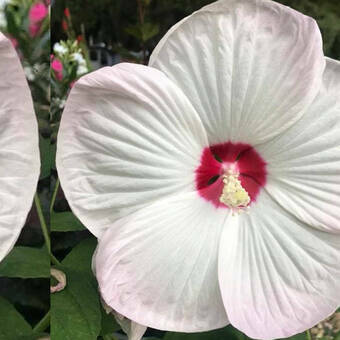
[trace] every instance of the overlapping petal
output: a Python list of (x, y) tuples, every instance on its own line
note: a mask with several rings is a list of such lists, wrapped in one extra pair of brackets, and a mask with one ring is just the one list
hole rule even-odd
[(207, 131), (210, 144), (220, 143), (228, 141), (249, 143), (254, 146), (281, 133), (300, 119), (306, 106), (310, 104), (319, 90), (323, 71), (325, 64), (322, 49), (321, 35), (315, 21), (287, 7), (271, 1), (263, 0), (222, 0), (205, 7), (184, 19), (172, 28), (159, 43), (151, 56), (150, 66), (161, 70), (183, 90), (199, 114)]
[(69, 97), (62, 119), (58, 138), (57, 165), (61, 183), (71, 208), (84, 224), (98, 237), (120, 216), (124, 216), (158, 199), (185, 191), (195, 191), (195, 170), (199, 163), (202, 149), (207, 145), (207, 138), (201, 122), (196, 112), (181, 90), (159, 71), (145, 66), (132, 64), (120, 64), (113, 67), (103, 68), (84, 77), (76, 83)]
[(280, 205), (287, 209), (302, 221), (318, 229), (335, 233), (340, 233), (340, 62), (328, 58), (323, 80), (323, 85), (320, 93), (299, 122), (293, 126), (284, 134), (274, 140), (259, 147), (261, 153), (267, 161), (268, 177), (267, 189)]
[(232, 217), (227, 222), (221, 238), (219, 257), (219, 281), (223, 299), (229, 319), (231, 324), (251, 337), (257, 339), (267, 339), (284, 338), (306, 330), (327, 317), (340, 305), (340, 236), (314, 229), (303, 223), (273, 201), (267, 193), (263, 192), (256, 203), (251, 209), (251, 213)]
[(102, 296), (106, 303), (117, 312), (140, 324), (163, 330), (190, 332), (204, 331), (221, 327), (228, 323), (218, 286), (217, 269), (218, 247), (223, 224), (228, 214), (225, 209), (217, 209), (198, 197), (197, 193), (189, 193), (162, 200), (148, 206), (125, 218), (119, 220), (105, 232), (99, 243), (95, 257), (97, 278)]
[(40, 169), (38, 138), (38, 131), (30, 92), (18, 57), (11, 43), (0, 32), (0, 151), (0, 261), (9, 252), (15, 243), (24, 224), (28, 213), (31, 207), (38, 180)]

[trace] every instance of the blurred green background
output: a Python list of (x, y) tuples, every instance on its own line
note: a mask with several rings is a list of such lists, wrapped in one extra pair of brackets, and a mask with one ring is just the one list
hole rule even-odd
[[(65, 7), (69, 7), (72, 17), (73, 26), (77, 34), (85, 33), (87, 40), (91, 43), (104, 43), (110, 49), (118, 53), (127, 50), (138, 52), (145, 46), (148, 52), (152, 51), (160, 39), (170, 27), (182, 18), (205, 5), (214, 1), (208, 0), (143, 0), (139, 1), (131, 0), (99, 0), (95, 1), (89, 0), (57, 0), (53, 6), (52, 19), (52, 42), (65, 39), (66, 35), (62, 28), (63, 11)], [(336, 0), (278, 0), (280, 2), (316, 19), (321, 30), (323, 38), (325, 55), (340, 60), (340, 2)], [(144, 36), (146, 41), (140, 38), (143, 34), (141, 26), (140, 14), (138, 2), (145, 8), (144, 23)], [(145, 23), (151, 24), (153, 28), (146, 27)]]

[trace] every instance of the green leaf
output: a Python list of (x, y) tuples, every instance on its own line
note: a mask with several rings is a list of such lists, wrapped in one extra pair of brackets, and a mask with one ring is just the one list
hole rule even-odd
[(81, 222), (74, 216), (72, 212), (62, 212), (60, 213), (52, 212), (50, 218), (51, 227), (51, 231), (60, 232), (75, 231), (84, 230), (85, 228)]
[(41, 168), (40, 179), (42, 179), (50, 176), (53, 161), (54, 155), (53, 145), (51, 143), (49, 138), (46, 138), (40, 137), (39, 142), (40, 151), (41, 163)]
[(248, 339), (246, 336), (231, 326), (227, 326), (227, 327), (220, 329), (208, 332), (194, 333), (179, 333), (169, 332), (165, 335), (164, 340), (244, 340)]
[(107, 314), (102, 308), (102, 318), (101, 333), (99, 334), (104, 335), (111, 334), (121, 329), (120, 325), (117, 323), (113, 315), (111, 314)]
[(15, 309), (13, 305), (6, 300), (0, 296), (0, 339), (7, 340), (34, 340), (33, 332), (31, 327), (18, 311)]
[(142, 41), (145, 42), (149, 40), (153, 37), (159, 33), (159, 26), (158, 24), (148, 23), (144, 23), (141, 27), (142, 37)]
[(42, 248), (20, 247), (15, 247), (10, 253), (0, 264), (0, 276), (4, 277), (19, 278), (50, 278), (50, 273), (49, 256), (47, 252), (46, 248)]
[[(97, 239), (92, 237), (80, 242), (63, 260), (63, 265), (65, 265), (69, 268), (78, 269), (84, 272), (86, 272), (91, 276), (93, 275), (91, 266), (93, 254), (97, 245)], [(120, 325), (116, 321), (112, 314), (107, 314), (102, 307), (101, 309), (102, 317), (101, 326), (101, 330), (100, 335), (105, 335), (110, 334), (121, 329)], [(93, 276), (94, 283), (95, 281)]]
[(91, 276), (93, 276), (91, 266), (92, 256), (97, 245), (97, 240), (93, 237), (81, 241), (77, 246), (76, 245), (73, 249), (65, 258), (63, 261), (63, 265), (76, 270), (80, 270), (85, 272)]
[(141, 31), (140, 24), (136, 24), (134, 25), (130, 25), (125, 28), (125, 32), (134, 37), (138, 40), (142, 40), (142, 35)]
[(64, 290), (51, 295), (51, 338), (55, 340), (96, 340), (101, 328), (101, 315), (99, 299), (97, 290), (88, 274), (64, 267), (58, 268), (65, 273), (67, 278), (67, 285)]
[(92, 255), (96, 245), (96, 240), (91, 238), (83, 241), (76, 246), (68, 255), (64, 260), (58, 269), (63, 271), (66, 275), (67, 280), (67, 284), (64, 290), (51, 295), (51, 337), (55, 340), (96, 340), (100, 333), (102, 315), (96, 281), (90, 269)]
[(146, 42), (159, 33), (159, 26), (160, 25), (147, 22), (143, 24), (140, 24), (130, 25), (125, 28), (126, 33), (134, 37), (138, 40), (141, 40), (142, 42)]

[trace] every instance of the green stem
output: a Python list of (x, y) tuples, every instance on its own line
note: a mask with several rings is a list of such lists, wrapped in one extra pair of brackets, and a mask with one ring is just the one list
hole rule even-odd
[(44, 331), (49, 327), (50, 323), (50, 311), (48, 311), (46, 315), (42, 318), (34, 328), (33, 331), (36, 334), (40, 333)]
[(55, 186), (51, 199), (50, 209), (50, 213), (52, 213), (55, 202), (59, 187), (60, 183), (59, 178), (57, 178)]
[(35, 204), (37, 211), (41, 227), (45, 241), (49, 254), (51, 254), (51, 246), (48, 228), (42, 211), (40, 200), (38, 194), (39, 193), (36, 193), (34, 199)]
[(307, 337), (308, 340), (312, 340), (312, 336), (311, 335), (310, 330), (308, 330), (306, 331)]
[(51, 248), (51, 244), (50, 239), (49, 232), (43, 213), (38, 193), (36, 193), (34, 199), (35, 204), (39, 219), (42, 231), (45, 241), (46, 246), (51, 259), (51, 262), (56, 265), (60, 265), (60, 263), (55, 257), (52, 253)]
[(61, 265), (61, 264), (55, 256), (51, 253), (50, 254), (51, 262), (55, 265)]

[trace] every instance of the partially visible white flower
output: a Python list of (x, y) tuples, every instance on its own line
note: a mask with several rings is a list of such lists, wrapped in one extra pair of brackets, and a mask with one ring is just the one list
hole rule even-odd
[(66, 101), (65, 99), (60, 99), (59, 102), (59, 108), (62, 109), (64, 108)]
[(88, 69), (86, 65), (79, 65), (77, 71), (77, 76), (83, 75), (84, 74), (88, 72)]
[(63, 97), (63, 99), (59, 98), (53, 98), (54, 105), (58, 107), (59, 109), (63, 109), (65, 105), (66, 101)]
[(27, 215), (32, 205), (33, 197), (36, 189), (40, 171), (38, 136), (38, 128), (30, 92), (19, 58), (10, 41), (0, 33), (0, 77), (1, 81), (0, 92), (0, 128), (0, 163), (0, 261), (7, 255), (14, 245), (26, 220)]
[(11, 3), (11, 0), (0, 0), (0, 27), (6, 27), (7, 25), (7, 20), (4, 12), (6, 5)]
[(7, 4), (11, 3), (11, 0), (0, 0), (0, 10), (3, 10), (6, 6)]
[(25, 74), (27, 79), (30, 81), (34, 81), (35, 77), (35, 74), (32, 67), (28, 66), (25, 66), (24, 69)]
[(86, 61), (81, 53), (77, 52), (73, 53), (72, 52), (71, 58), (74, 62), (75, 61), (80, 65), (86, 65)]
[(61, 55), (61, 56), (67, 53), (68, 51), (68, 49), (66, 47), (61, 44), (57, 42), (58, 43), (55, 43), (53, 47), (53, 51), (57, 54)]
[(72, 60), (77, 62), (78, 64), (77, 72), (77, 76), (80, 76), (88, 72), (89, 71), (87, 65), (86, 66), (86, 61), (82, 54), (79, 52), (74, 52), (76, 53), (72, 53), (71, 58)]

